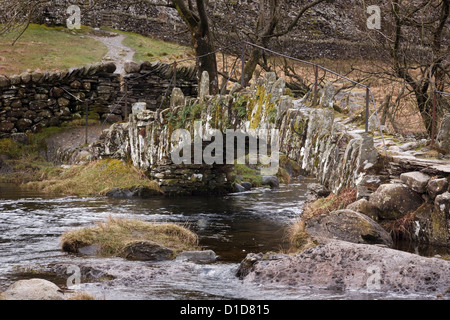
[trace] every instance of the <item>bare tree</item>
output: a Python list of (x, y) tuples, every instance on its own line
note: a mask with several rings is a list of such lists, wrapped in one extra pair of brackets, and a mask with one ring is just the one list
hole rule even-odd
[[(405, 83), (407, 89), (413, 95), (427, 132), (431, 134), (432, 128), (433, 90), (443, 91), (449, 87), (450, 63), (449, 37), (450, 33), (449, 28), (450, 0), (386, 0), (381, 3), (381, 11), (383, 15), (382, 29), (368, 32), (369, 36), (381, 51), (385, 51), (379, 54), (390, 57), (389, 67), (384, 70), (384, 75)], [(437, 113), (442, 113), (446, 105), (443, 100)]]

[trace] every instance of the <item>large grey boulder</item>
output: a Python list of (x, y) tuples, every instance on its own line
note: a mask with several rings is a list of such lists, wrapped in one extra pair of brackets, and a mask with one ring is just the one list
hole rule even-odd
[(392, 239), (388, 232), (383, 229), (379, 224), (367, 216), (358, 212), (348, 209), (344, 209), (320, 215), (306, 221), (306, 232), (311, 236), (319, 240), (323, 238), (328, 239), (334, 239), (352, 242), (355, 243), (378, 244), (383, 244), (390, 247), (393, 245)]
[(130, 243), (125, 246), (122, 252), (122, 256), (129, 260), (150, 261), (158, 261), (169, 260), (173, 258), (174, 254), (173, 250), (152, 241), (145, 240), (143, 241), (135, 241)]
[(365, 290), (376, 292), (402, 294), (428, 293), (435, 298), (437, 294), (445, 294), (449, 287), (450, 279), (450, 261), (436, 258), (428, 258), (417, 255), (375, 245), (359, 244), (341, 241), (333, 241), (324, 245), (320, 245), (306, 250), (301, 253), (293, 255), (281, 255), (271, 258), (267, 258), (262, 254), (249, 254), (242, 262), (237, 274), (246, 283), (265, 285), (274, 284), (291, 288), (301, 288), (308, 287), (342, 291)]
[(14, 283), (4, 292), (4, 294), (8, 300), (64, 300), (64, 294), (58, 286), (53, 283), (46, 280), (40, 279), (32, 279), (28, 280), (21, 280)]
[(429, 181), (431, 177), (423, 173), (416, 171), (412, 172), (410, 172), (401, 174), (400, 177), (401, 181), (407, 185), (409, 187), (416, 192), (421, 193), (425, 193), (428, 182)]
[(369, 197), (369, 201), (378, 211), (379, 218), (384, 219), (397, 219), (407, 214), (415, 211), (422, 203), (422, 199), (420, 195), (403, 184), (394, 183), (390, 184), (383, 184)]

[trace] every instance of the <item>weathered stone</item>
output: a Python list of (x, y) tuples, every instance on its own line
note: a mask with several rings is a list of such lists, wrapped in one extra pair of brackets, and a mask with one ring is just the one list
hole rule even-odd
[(29, 119), (19, 119), (16, 124), (18, 129), (23, 132), (24, 132), (28, 129), (33, 125), (33, 121)]
[(379, 225), (375, 221), (360, 213), (352, 210), (344, 209), (321, 215), (313, 218), (306, 221), (306, 232), (315, 239), (335, 239), (347, 241), (355, 243), (382, 244), (389, 246), (394, 245), (391, 236)]
[(124, 65), (124, 69), (126, 73), (139, 73), (141, 70), (141, 65), (137, 63), (133, 62), (129, 61), (131, 62), (126, 62)]
[(46, 280), (40, 279), (32, 279), (28, 280), (21, 280), (14, 283), (7, 289), (4, 293), (8, 300), (64, 300), (64, 296), (60, 288), (53, 283)]
[(243, 182), (241, 183), (242, 187), (244, 187), (246, 191), (247, 189), (247, 191), (252, 189), (253, 185), (252, 187), (252, 183), (248, 182)]
[(183, 93), (180, 88), (174, 88), (172, 91), (171, 99), (170, 100), (170, 108), (171, 110), (175, 110), (175, 108), (180, 107), (184, 108), (185, 104), (185, 97)]
[[(374, 292), (400, 294), (428, 293), (434, 296), (438, 293), (447, 291), (449, 284), (450, 262), (442, 259), (424, 257), (414, 254), (375, 245), (359, 244), (341, 241), (331, 241), (331, 242), (308, 249), (299, 254), (293, 255), (279, 255), (272, 259), (264, 259), (264, 254), (249, 254), (240, 269), (241, 278), (246, 283), (266, 285), (275, 284), (279, 286), (285, 285), (291, 288), (303, 288), (308, 287), (325, 288), (334, 292), (338, 291), (368, 290)], [(377, 278), (381, 281), (371, 281)]]
[(428, 193), (433, 199), (438, 195), (444, 193), (447, 189), (449, 185), (448, 181), (444, 178), (439, 178), (441, 179), (430, 179), (427, 185), (427, 189)]
[(311, 192), (318, 197), (326, 197), (331, 193), (326, 187), (321, 184), (317, 183), (309, 183), (307, 186), (308, 193), (309, 192)]
[(147, 109), (147, 104), (144, 102), (137, 102), (132, 105), (132, 113), (134, 114), (138, 114), (138, 113)]
[(279, 187), (279, 181), (277, 177), (275, 176), (263, 176), (262, 179), (262, 185), (269, 185), (271, 189), (278, 189)]
[(379, 154), (377, 150), (374, 146), (373, 136), (369, 134), (364, 133), (362, 136), (362, 140), (361, 145), (359, 150), (358, 161), (358, 172), (366, 172), (377, 164), (379, 159)]
[(82, 86), (81, 82), (77, 80), (76, 80), (74, 81), (70, 84), (70, 87), (73, 89), (80, 89)]
[(0, 125), (0, 132), (4, 132), (8, 133), (12, 131), (13, 130), (15, 126), (14, 127), (14, 123), (8, 122), (1, 122)]
[(177, 255), (176, 260), (185, 261), (197, 262), (204, 263), (210, 263), (214, 262), (217, 258), (217, 256), (214, 251), (210, 250), (205, 250), (203, 251), (184, 251)]
[(448, 153), (450, 153), (450, 113), (446, 113), (443, 118), (441, 124), (440, 128), (437, 135), (436, 141), (439, 147), (444, 150)]
[(200, 83), (199, 88), (199, 95), (200, 101), (205, 101), (206, 95), (207, 97), (210, 93), (210, 80), (209, 73), (206, 71), (205, 70), (202, 74)]
[(416, 172), (410, 172), (401, 174), (400, 177), (401, 181), (404, 183), (413, 190), (419, 193), (423, 193), (426, 192), (426, 188), (427, 184), (431, 177), (427, 175), (420, 172), (414, 171)]
[(58, 105), (63, 108), (68, 106), (70, 104), (70, 100), (61, 97), (61, 98), (58, 99)]
[(11, 139), (19, 143), (24, 144), (29, 144), (29, 138), (27, 134), (23, 133), (14, 133), (12, 134), (11, 135)]
[(173, 250), (156, 243), (152, 241), (136, 241), (130, 243), (125, 246), (122, 252), (122, 256), (129, 260), (150, 261), (158, 261), (169, 260), (173, 258), (174, 254)]
[(270, 91), (271, 95), (270, 103), (273, 103), (278, 102), (283, 94), (285, 87), (285, 79), (282, 77), (281, 77), (277, 80), (276, 80), (272, 87), (271, 92)]
[(108, 197), (113, 198), (130, 198), (133, 196), (131, 191), (127, 189), (123, 189), (115, 188), (106, 193), (107, 198)]
[(379, 217), (383, 219), (397, 219), (408, 213), (414, 212), (422, 204), (422, 200), (419, 194), (416, 193), (409, 188), (401, 184), (394, 183), (392, 184), (383, 184), (369, 197), (369, 201), (373, 206), (379, 210)]
[(44, 74), (40, 72), (36, 71), (31, 73), (31, 78), (32, 82), (36, 83), (40, 83), (38, 82), (43, 78)]
[(322, 91), (322, 94), (320, 98), (320, 102), (319, 102), (321, 106), (326, 107), (333, 108), (333, 101), (336, 91), (335, 87), (334, 86), (331, 82), (327, 81)]
[(435, 207), (434, 214), (432, 218), (433, 226), (433, 237), (432, 241), (439, 244), (449, 246), (450, 244), (450, 233), (449, 229), (450, 221), (450, 192), (446, 192), (435, 197)]
[(0, 88), (2, 88), (9, 87), (11, 83), (9, 79), (5, 76), (0, 75)]
[(27, 72), (25, 72), (20, 75), (21, 81), (25, 84), (29, 83), (31, 80), (31, 74)]
[(78, 248), (77, 249), (77, 253), (82, 255), (91, 256), (100, 256), (102, 250), (100, 245), (98, 244), (93, 244), (91, 245)]
[(236, 192), (243, 192), (247, 190), (240, 184), (238, 183), (235, 183), (234, 186)]

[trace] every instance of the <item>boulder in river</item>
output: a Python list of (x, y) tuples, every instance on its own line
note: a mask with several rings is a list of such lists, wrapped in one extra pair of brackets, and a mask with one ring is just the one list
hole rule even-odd
[(263, 176), (262, 179), (262, 185), (269, 185), (271, 189), (278, 189), (279, 187), (279, 181), (277, 177), (275, 176)]
[(364, 214), (348, 209), (338, 210), (315, 217), (306, 221), (306, 232), (315, 239), (335, 239), (347, 241), (355, 243), (376, 244), (383, 244), (390, 247), (393, 245), (393, 241), (389, 233), (382, 228), (379, 224)]
[(127, 259), (131, 260), (146, 261), (158, 261), (169, 260), (173, 258), (174, 254), (173, 250), (152, 241), (145, 240), (143, 241), (135, 241), (131, 242), (124, 247), (122, 252), (122, 256)]
[(53, 283), (43, 279), (31, 279), (29, 280), (21, 280), (14, 283), (4, 292), (4, 294), (8, 300), (64, 300), (64, 294), (58, 286)]
[(374, 245), (358, 244), (342, 241), (332, 241), (324, 245), (316, 246), (294, 255), (279, 255), (271, 259), (265, 259), (263, 254), (249, 254), (242, 262), (237, 274), (245, 282), (263, 285), (277, 284), (277, 286), (302, 287), (308, 286), (336, 291), (365, 290), (376, 292), (407, 294), (423, 293), (433, 295), (446, 293), (450, 288), (450, 261), (436, 258), (430, 258)]

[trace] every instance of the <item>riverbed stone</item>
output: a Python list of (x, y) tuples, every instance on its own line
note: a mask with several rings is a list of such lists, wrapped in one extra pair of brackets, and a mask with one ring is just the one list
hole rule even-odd
[(131, 242), (125, 246), (123, 250), (121, 255), (125, 258), (130, 260), (147, 261), (159, 261), (168, 260), (172, 259), (174, 255), (174, 251), (171, 249), (152, 241), (144, 240), (146, 241), (135, 241)]
[(382, 184), (369, 198), (369, 202), (378, 210), (378, 214), (381, 219), (397, 219), (402, 217), (408, 213), (415, 212), (422, 203), (422, 199), (420, 195), (403, 184), (395, 183), (390, 184)]
[(269, 185), (271, 189), (278, 189), (279, 187), (279, 181), (277, 177), (275, 176), (263, 176), (262, 179), (262, 185)]
[(21, 280), (14, 283), (7, 289), (4, 293), (8, 300), (64, 300), (64, 296), (61, 290), (58, 286), (53, 283), (43, 279), (32, 279), (28, 280)]
[(367, 290), (377, 292), (405, 294), (426, 293), (434, 295), (445, 292), (449, 289), (450, 261), (436, 258), (429, 258), (376, 245), (358, 244), (342, 241), (332, 241), (324, 245), (316, 246), (294, 255), (280, 255), (274, 260), (263, 260), (263, 254), (250, 254), (244, 261), (252, 259), (252, 263), (246, 263), (240, 270), (241, 277), (245, 283), (265, 285), (275, 284), (292, 288), (302, 288), (306, 286), (317, 287), (335, 291)]
[(185, 261), (197, 262), (204, 263), (210, 263), (214, 262), (217, 258), (217, 257), (216, 253), (212, 250), (204, 250), (202, 251), (184, 251), (177, 255), (176, 260)]
[(376, 222), (367, 216), (355, 211), (347, 209), (343, 209), (320, 215), (306, 221), (306, 232), (315, 239), (335, 239), (347, 241), (355, 243), (378, 244), (383, 244), (390, 247), (393, 245), (392, 237)]
[(401, 174), (400, 177), (401, 181), (407, 185), (409, 187), (416, 192), (421, 193), (427, 192), (426, 191), (426, 187), (431, 177), (423, 173), (418, 171), (413, 171), (415, 172), (410, 172)]

